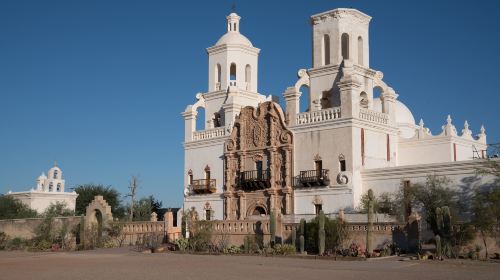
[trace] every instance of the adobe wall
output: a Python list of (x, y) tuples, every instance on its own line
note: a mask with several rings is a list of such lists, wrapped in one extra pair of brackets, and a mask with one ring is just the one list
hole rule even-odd
[[(34, 231), (42, 222), (44, 218), (31, 218), (29, 219), (20, 219), (0, 220), (0, 232), (4, 232), (6, 234), (11, 237), (18, 237), (28, 239), (32, 239), (35, 235)], [(72, 216), (70, 217), (56, 217), (54, 220), (54, 224), (56, 229), (60, 229), (65, 221), (67, 222), (70, 230), (77, 226), (80, 222), (81, 218), (80, 216)]]

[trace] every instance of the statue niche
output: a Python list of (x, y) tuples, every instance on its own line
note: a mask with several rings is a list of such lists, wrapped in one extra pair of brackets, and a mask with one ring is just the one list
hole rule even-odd
[[(226, 140), (224, 157), (225, 171), (225, 215), (226, 219), (244, 218), (254, 212), (255, 203), (259, 201), (266, 204), (266, 208), (276, 212), (289, 214), (291, 210), (292, 175), (293, 135), (286, 127), (283, 111), (279, 105), (271, 101), (262, 103), (256, 108), (250, 106), (243, 108), (236, 118), (230, 137)], [(282, 200), (288, 202), (283, 206)], [(238, 201), (235, 207), (234, 201)], [(247, 206), (253, 207), (251, 210)]]

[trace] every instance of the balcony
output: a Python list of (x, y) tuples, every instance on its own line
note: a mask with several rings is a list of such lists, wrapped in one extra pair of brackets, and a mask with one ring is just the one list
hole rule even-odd
[(228, 134), (227, 129), (224, 127), (216, 127), (218, 128), (214, 128), (200, 131), (194, 131), (193, 134), (193, 141), (206, 140), (214, 138), (224, 137)]
[(329, 175), (328, 177), (329, 170), (327, 169), (323, 169), (319, 170), (314, 170), (300, 171), (300, 175), (296, 177), (296, 186), (301, 187), (323, 186), (327, 186), (329, 183)]
[(240, 172), (239, 177), (238, 184), (241, 189), (249, 191), (262, 190), (270, 187), (270, 170), (254, 170), (250, 171), (246, 171)]
[(193, 180), (190, 186), (191, 191), (195, 193), (196, 194), (206, 194), (215, 193), (216, 191), (216, 180), (214, 179), (199, 179), (197, 180)]
[(301, 113), (296, 116), (296, 124), (299, 125), (307, 124), (318, 123), (324, 122), (341, 118), (341, 111), (340, 107), (332, 107), (334, 108), (330, 108), (317, 111), (307, 112)]

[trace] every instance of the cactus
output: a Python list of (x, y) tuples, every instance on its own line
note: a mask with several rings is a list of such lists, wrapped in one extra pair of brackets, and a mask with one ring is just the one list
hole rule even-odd
[(437, 235), (435, 236), (436, 250), (436, 257), (437, 259), (441, 259), (442, 255), (441, 239), (439, 235)]
[(85, 249), (85, 223), (84, 216), (81, 216), (80, 223), (80, 242), (82, 249)]
[(273, 210), (272, 212), (271, 210), (270, 215), (270, 235), (271, 233), (270, 242), (273, 248), (276, 240), (276, 218)]
[(296, 228), (292, 228), (291, 237), (291, 244), (294, 246), (296, 246), (296, 233), (297, 229)]
[(299, 244), (300, 242), (299, 246), (300, 252), (302, 254), (304, 254), (305, 250), (305, 242), (304, 235), (301, 235), (299, 238)]
[(366, 246), (367, 256), (371, 255), (373, 251), (373, 224), (374, 216), (373, 218), (374, 210), (374, 202), (375, 198), (372, 190), (370, 188), (368, 191), (368, 210), (367, 214), (368, 224), (366, 240)]
[(436, 213), (436, 223), (437, 231), (440, 233), (438, 234), (442, 234), (443, 230), (443, 219), (442, 212), (441, 208), (437, 207), (435, 211)]
[(299, 249), (301, 254), (304, 254), (305, 250), (305, 233), (306, 223), (305, 219), (301, 219), (300, 223), (300, 227), (299, 232), (300, 230), (299, 245)]
[(443, 227), (442, 225), (443, 233), (442, 231), (443, 237), (443, 247), (442, 245), (443, 254), (449, 257), (451, 256), (451, 237), (452, 233), (451, 218), (449, 207), (445, 206), (441, 209), (442, 211), (443, 219)]
[(325, 216), (323, 211), (321, 210), (319, 214), (319, 218), (318, 225), (319, 223), (318, 234), (318, 245), (319, 255), (323, 255), (325, 251)]
[(306, 223), (305, 219), (301, 219), (300, 221), (300, 225), (299, 232), (300, 230), (300, 235), (305, 236), (305, 231)]

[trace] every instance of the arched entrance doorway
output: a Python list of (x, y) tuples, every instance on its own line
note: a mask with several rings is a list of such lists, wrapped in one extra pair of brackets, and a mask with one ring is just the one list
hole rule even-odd
[(105, 229), (109, 223), (111, 223), (113, 220), (111, 208), (107, 203), (102, 196), (95, 196), (94, 200), (87, 206), (86, 210), (86, 214), (84, 218), (84, 227), (85, 235), (83, 243), (91, 243), (88, 245), (95, 246), (101, 243), (103, 233), (103, 229)]
[(266, 215), (266, 212), (264, 208), (260, 206), (258, 206), (253, 210), (252, 215), (257, 216), (261, 216)]

